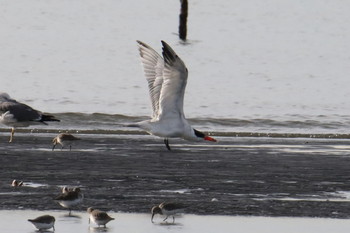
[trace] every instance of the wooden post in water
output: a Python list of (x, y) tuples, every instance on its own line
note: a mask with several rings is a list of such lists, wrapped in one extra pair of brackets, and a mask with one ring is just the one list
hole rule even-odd
[(180, 17), (179, 34), (179, 38), (185, 41), (187, 36), (187, 25), (188, 7), (188, 1), (186, 0), (180, 0), (181, 4), (181, 9), (179, 19)]

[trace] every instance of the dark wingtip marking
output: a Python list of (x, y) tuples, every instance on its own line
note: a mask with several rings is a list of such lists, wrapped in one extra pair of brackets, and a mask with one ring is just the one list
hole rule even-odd
[(143, 42), (139, 40), (136, 40), (138, 44), (144, 47), (150, 47), (148, 45)]
[(177, 56), (175, 52), (173, 50), (165, 41), (161, 41), (161, 42), (163, 46), (163, 57), (166, 63), (170, 63), (170, 64), (175, 61), (175, 60)]
[(152, 48), (145, 43), (139, 40), (136, 40), (136, 41), (139, 45), (139, 52), (141, 57), (144, 57), (144, 49), (148, 49), (153, 50)]

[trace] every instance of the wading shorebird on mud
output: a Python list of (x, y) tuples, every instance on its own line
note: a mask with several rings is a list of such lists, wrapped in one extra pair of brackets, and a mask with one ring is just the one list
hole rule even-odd
[(66, 189), (62, 190), (62, 194), (61, 194), (54, 199), (63, 207), (69, 209), (69, 217), (71, 214), (72, 207), (73, 207), (81, 203), (83, 199), (83, 194), (82, 196), (80, 188), (77, 187), (72, 190)]
[(40, 216), (34, 219), (28, 219), (28, 221), (32, 223), (39, 231), (46, 230), (51, 228), (55, 231), (54, 225), (55, 223), (55, 218), (53, 216), (49, 215), (42, 215), (44, 216)]
[(114, 218), (108, 215), (106, 212), (95, 209), (91, 207), (90, 206), (87, 210), (87, 211), (89, 214), (89, 225), (91, 221), (98, 225), (99, 228), (102, 224), (106, 229), (106, 225), (109, 221), (114, 220)]
[(166, 216), (164, 220), (162, 221), (166, 221), (170, 215), (171, 216), (173, 217), (173, 224), (175, 221), (175, 215), (179, 214), (184, 212), (185, 207), (183, 204), (177, 203), (167, 203), (163, 202), (157, 206), (154, 206), (151, 210), (152, 215), (151, 220), (152, 224), (153, 223), (153, 219), (155, 214), (159, 214), (164, 215)]
[(169, 138), (180, 138), (191, 141), (198, 141), (205, 140), (215, 142), (217, 141), (215, 139), (193, 128), (186, 119), (184, 114), (183, 107), (184, 97), (188, 74), (188, 71), (184, 63), (167, 43), (162, 40), (163, 50), (163, 57), (159, 55), (156, 51), (146, 44), (138, 40), (139, 50), (144, 71), (148, 84), (151, 100), (153, 113), (152, 115), (152, 119), (136, 123), (135, 126), (139, 127), (152, 135), (164, 138), (164, 142), (168, 150), (171, 150), (169, 143)]
[(52, 150), (53, 152), (57, 144), (60, 144), (61, 146), (61, 150), (65, 147), (63, 146), (69, 145), (69, 148), (71, 152), (72, 145), (78, 140), (80, 140), (81, 139), (74, 136), (71, 134), (65, 133), (61, 133), (54, 138), (52, 142), (53, 144)]

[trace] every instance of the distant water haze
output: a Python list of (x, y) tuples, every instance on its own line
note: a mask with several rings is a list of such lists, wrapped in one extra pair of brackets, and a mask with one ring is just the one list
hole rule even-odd
[[(167, 41), (185, 62), (189, 70), (189, 76), (185, 98), (185, 113), (188, 118), (210, 122), (205, 127), (212, 130), (273, 131), (330, 133), (345, 133), (349, 131), (350, 93), (349, 82), (350, 64), (350, 33), (348, 28), (350, 4), (341, 0), (284, 1), (271, 0), (265, 1), (189, 1), (188, 39), (186, 43), (180, 42), (177, 35), (180, 5), (179, 1), (118, 1), (108, 0), (101, 2), (91, 1), (31, 1), (1, 2), (2, 14), (1, 27), (4, 35), (0, 38), (0, 91), (8, 92), (10, 96), (45, 112), (58, 113), (74, 112), (81, 114), (101, 113), (137, 117), (144, 117), (151, 114), (147, 85), (141, 66), (135, 40), (141, 40), (161, 52), (161, 40)], [(245, 121), (260, 123), (252, 128), (245, 128)], [(275, 122), (263, 126), (261, 122)]]

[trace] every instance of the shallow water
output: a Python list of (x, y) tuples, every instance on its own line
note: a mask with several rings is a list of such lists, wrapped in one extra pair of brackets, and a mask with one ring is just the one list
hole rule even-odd
[[(226, 131), (280, 132), (345, 133), (350, 130), (350, 121), (348, 115), (350, 110), (348, 80), (350, 53), (348, 24), (350, 4), (340, 0), (330, 2), (325, 0), (297, 1), (279, 1), (275, 0), (246, 2), (242, 1), (190, 1), (189, 11), (188, 42), (182, 44), (177, 37), (178, 17), (180, 5), (178, 1), (118, 1), (108, 0), (101, 2), (91, 1), (30, 1), (0, 2), (2, 18), (0, 23), (5, 36), (0, 37), (0, 61), (2, 65), (0, 79), (0, 91), (6, 91), (14, 98), (27, 103), (38, 109), (46, 112), (61, 113), (65, 112), (118, 114), (126, 116), (150, 116), (150, 106), (146, 82), (143, 74), (135, 40), (142, 40), (160, 51), (160, 40), (166, 40), (186, 62), (190, 72), (185, 100), (185, 114), (191, 119), (208, 121), (204, 129)], [(215, 123), (225, 121), (223, 125)]]
[[(349, 139), (350, 135), (347, 126), (350, 121), (349, 116), (342, 116), (342, 122), (332, 117), (320, 116), (304, 121), (296, 117), (280, 119), (259, 119), (217, 118), (188, 118), (193, 127), (214, 136), (241, 137), (269, 137), (292, 138), (328, 138)], [(95, 113), (91, 114), (83, 113), (58, 113), (54, 116), (62, 121), (58, 123), (50, 123), (47, 125), (36, 125), (25, 128), (18, 128), (15, 132), (38, 133), (46, 133), (69, 132), (73, 133), (102, 135), (109, 134), (145, 135), (146, 133), (135, 127), (129, 127), (129, 125), (150, 118), (145, 116), (129, 116), (117, 114), (107, 114)], [(0, 132), (10, 132), (10, 128), (0, 125)]]
[(277, 233), (281, 232), (288, 233), (325, 233), (331, 232), (344, 233), (348, 231), (349, 220), (318, 218), (281, 218), (261, 217), (219, 216), (201, 216), (186, 214), (181, 217), (176, 218), (175, 224), (169, 223), (163, 223), (160, 217), (155, 218), (156, 223), (152, 224), (150, 220), (150, 214), (117, 213), (111, 212), (109, 214), (116, 219), (107, 224), (107, 228), (98, 228), (92, 224), (88, 224), (88, 213), (78, 212), (72, 217), (67, 216), (65, 212), (57, 211), (16, 210), (9, 211), (0, 211), (0, 219), (1, 227), (3, 232), (37, 232), (34, 228), (31, 223), (27, 222), (27, 219), (36, 217), (46, 214), (50, 214), (56, 218), (55, 228), (57, 232), (65, 232), (69, 233), (78, 232), (153, 232), (176, 232), (187, 233), (200, 232), (205, 233), (220, 232), (259, 233)]

